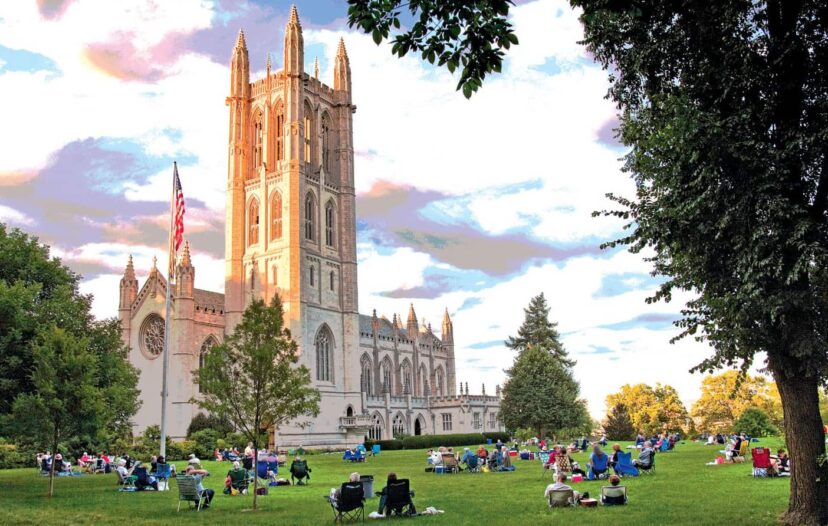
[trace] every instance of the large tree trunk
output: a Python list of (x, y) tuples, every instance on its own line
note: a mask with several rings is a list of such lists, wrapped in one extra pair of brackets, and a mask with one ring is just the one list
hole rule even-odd
[(816, 378), (781, 374), (774, 370), (774, 375), (780, 394), (783, 407), (785, 435), (789, 451), (791, 466), (790, 495), (788, 509), (781, 519), (786, 524), (815, 526), (828, 524), (828, 466), (825, 462), (825, 447), (822, 421), (819, 410), (818, 395), (818, 383)]

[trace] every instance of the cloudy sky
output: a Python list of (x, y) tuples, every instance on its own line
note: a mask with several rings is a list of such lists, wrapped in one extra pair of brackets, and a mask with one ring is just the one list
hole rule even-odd
[[(346, 28), (347, 5), (341, 0), (297, 1), (305, 37), (307, 71), (318, 56), (322, 80), (332, 84), (333, 57), (339, 37), (344, 35), (353, 75), (358, 231), (360, 310), (405, 314), (412, 301), (420, 318), (438, 327), (444, 307), (454, 316), (459, 379), (478, 393), (484, 381), (490, 393), (514, 358), (502, 341), (517, 330), (530, 297), (545, 292), (569, 353), (578, 361), (575, 371), (594, 416), (604, 413), (604, 397), (626, 382), (668, 383), (677, 387), (686, 403), (695, 400), (700, 377), (687, 371), (711, 351), (703, 344), (690, 341), (669, 345), (683, 298), (668, 304), (646, 305), (644, 300), (658, 284), (642, 257), (619, 250), (599, 250), (599, 244), (620, 234), (620, 223), (590, 217), (591, 211), (607, 207), (606, 192), (632, 195), (633, 185), (620, 169), (624, 149), (613, 139), (614, 107), (605, 98), (608, 78), (577, 43), (583, 36), (576, 15), (563, 0), (520, 1), (511, 14), (521, 44), (511, 51), (501, 75), (490, 78), (470, 102), (454, 90), (456, 78), (413, 57), (399, 60), (367, 37)], [(154, 254), (164, 261), (171, 164), (177, 159), (188, 204), (187, 231), (193, 250), (199, 288), (223, 289), (224, 201), (230, 52), (240, 27), (245, 31), (254, 79), (262, 74), (269, 51), (278, 69), (289, 2), (220, 0), (31, 0), (0, 3), (0, 220), (36, 234), (84, 278), (83, 291), (95, 295), (94, 312), (99, 317), (116, 316), (119, 279), (129, 253), (134, 255), (140, 279), (147, 275)]]

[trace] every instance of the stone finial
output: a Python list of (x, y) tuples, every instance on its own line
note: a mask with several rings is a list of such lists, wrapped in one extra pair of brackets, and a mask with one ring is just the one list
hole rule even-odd
[(292, 4), (288, 21), (288, 25), (295, 25), (301, 27), (299, 19), (297, 6), (294, 4)]
[(319, 78), (319, 64), (318, 57), (315, 57), (314, 66), (314, 78), (318, 80)]
[(240, 29), (238, 34), (237, 41), (235, 47), (237, 49), (246, 49), (246, 44), (244, 35), (243, 30)]
[(339, 42), (338, 44), (337, 55), (335, 56), (342, 58), (347, 59), (348, 57), (343, 37), (341, 37)]
[(268, 52), (266, 55), (266, 69), (268, 73), (268, 75), (272, 68), (271, 54)]
[(189, 242), (188, 240), (185, 240), (184, 248), (183, 253), (181, 260), (181, 266), (188, 267), (192, 266), (190, 253)]
[(152, 265), (151, 272), (157, 272), (157, 256), (154, 255), (152, 259)]
[(130, 254), (128, 258), (128, 262), (124, 274), (124, 279), (130, 281), (135, 280), (135, 274), (133, 262), (133, 256)]
[(486, 394), (485, 383), (483, 383), (482, 386), (482, 393), (485, 397)]
[(469, 386), (467, 381), (465, 385), (465, 390), (467, 396), (469, 393)]
[(408, 322), (411, 323), (412, 321), (416, 323), (417, 318), (415, 312), (414, 308), (413, 303), (411, 303), (408, 315)]
[(500, 397), (501, 393), (501, 389), (499, 384), (496, 385), (496, 390), (495, 392), (497, 397)]

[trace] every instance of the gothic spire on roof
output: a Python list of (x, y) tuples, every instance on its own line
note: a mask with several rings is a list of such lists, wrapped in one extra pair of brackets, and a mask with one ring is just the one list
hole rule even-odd
[(296, 25), (301, 27), (298, 14), (298, 10), (295, 4), (292, 4), (288, 22), (288, 25)]
[(266, 70), (269, 72), (271, 70), (272, 66), (271, 55), (269, 51), (266, 55)]
[(242, 48), (246, 49), (246, 44), (244, 34), (242, 29), (240, 29), (238, 34), (237, 41), (235, 46), (238, 50), (238, 48)]
[(340, 37), (340, 40), (338, 46), (337, 53), (337, 57), (339, 57), (347, 59), (348, 57), (343, 37)]
[(133, 261), (133, 256), (130, 254), (128, 258), (128, 262), (124, 274), (124, 279), (130, 281), (135, 279), (135, 275)]
[(190, 252), (189, 241), (185, 240), (184, 248), (183, 253), (181, 260), (181, 266), (187, 267), (192, 266)]
[(314, 66), (314, 78), (318, 80), (319, 76), (319, 64), (318, 57), (315, 57)]

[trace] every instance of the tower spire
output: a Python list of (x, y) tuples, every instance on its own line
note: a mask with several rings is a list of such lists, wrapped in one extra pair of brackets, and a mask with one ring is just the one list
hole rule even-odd
[(302, 74), (304, 70), (304, 45), (301, 26), (296, 5), (292, 5), (288, 22), (286, 26), (284, 48), (284, 69), (287, 74), (297, 76)]
[(181, 262), (181, 266), (187, 267), (192, 266), (190, 252), (189, 241), (185, 240), (184, 248), (182, 257)]
[(334, 64), (334, 81), (333, 86), (335, 90), (343, 91), (350, 94), (351, 90), (351, 74), (348, 55), (345, 46), (344, 39), (340, 38)]
[(246, 44), (244, 34), (242, 29), (240, 29), (237, 38), (235, 49), (246, 49)]
[(319, 64), (318, 57), (315, 57), (314, 66), (314, 78), (318, 80), (319, 76)]

